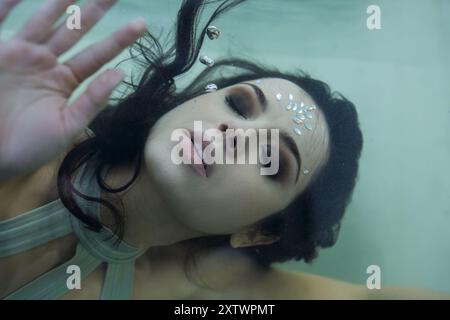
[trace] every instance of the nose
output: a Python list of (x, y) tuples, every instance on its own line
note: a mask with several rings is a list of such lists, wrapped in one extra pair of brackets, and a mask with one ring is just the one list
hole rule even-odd
[(224, 123), (221, 123), (220, 125), (219, 123), (218, 130), (222, 132), (226, 132), (226, 131), (229, 127), (229, 125)]
[[(243, 160), (250, 156), (250, 138), (253, 134), (251, 131), (249, 135), (245, 128), (236, 128), (226, 123), (221, 123), (218, 125), (218, 129), (223, 135), (223, 140), (224, 154), (227, 154), (230, 158), (234, 159), (234, 164), (236, 161), (239, 158)], [(243, 145), (238, 145), (238, 138), (239, 136), (239, 141), (243, 141)], [(256, 142), (257, 145), (258, 135), (255, 131), (256, 137), (252, 137), (256, 139)], [(227, 130), (233, 130), (227, 134), (226, 133)], [(251, 129), (255, 130), (254, 128)]]
[[(228, 150), (231, 151), (236, 152), (237, 138), (236, 132), (230, 125), (225, 123), (221, 123), (220, 125), (219, 123), (218, 129), (223, 135), (224, 148), (225, 148), (224, 152), (228, 151), (226, 150), (227, 146), (231, 148), (233, 150)], [(233, 130), (233, 135), (230, 134), (227, 136), (226, 132), (228, 129)]]

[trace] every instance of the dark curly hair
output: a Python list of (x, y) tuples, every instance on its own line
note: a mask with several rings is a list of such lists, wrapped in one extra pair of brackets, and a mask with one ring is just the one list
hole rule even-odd
[[(145, 69), (138, 82), (125, 82), (133, 91), (106, 108), (93, 121), (89, 127), (94, 134), (71, 149), (65, 157), (58, 171), (58, 190), (61, 200), (71, 213), (91, 228), (98, 231), (103, 227), (101, 223), (82, 211), (75, 201), (74, 194), (91, 201), (99, 202), (110, 210), (115, 220), (117, 235), (123, 236), (124, 213), (110, 201), (84, 195), (75, 189), (71, 181), (78, 168), (87, 161), (94, 166), (98, 183), (103, 191), (113, 194), (126, 190), (136, 180), (142, 166), (143, 149), (151, 128), (164, 114), (184, 102), (204, 93), (204, 86), (212, 81), (222, 88), (244, 81), (270, 77), (286, 79), (298, 85), (312, 97), (325, 116), (329, 134), (329, 159), (303, 192), (283, 211), (274, 213), (260, 223), (264, 233), (281, 235), (281, 239), (272, 244), (237, 249), (250, 256), (263, 268), (275, 262), (282, 262), (292, 259), (310, 262), (317, 256), (317, 249), (332, 246), (336, 241), (341, 219), (350, 200), (356, 182), (359, 159), (362, 147), (362, 137), (354, 105), (340, 94), (332, 93), (327, 84), (312, 78), (300, 70), (290, 73), (283, 72), (249, 61), (237, 58), (219, 59), (214, 66), (203, 71), (185, 89), (177, 90), (175, 79), (190, 70), (198, 58), (206, 33), (206, 29), (217, 17), (246, 0), (205, 1), (201, 0), (184, 0), (178, 14), (175, 37), (167, 39), (168, 46), (163, 46), (159, 40), (148, 32), (130, 51), (132, 60)], [(113, 189), (108, 186), (100, 173), (107, 166), (114, 166), (135, 162), (134, 172), (128, 183), (121, 187)], [(188, 240), (194, 249), (229, 246), (229, 235), (218, 235)], [(206, 5), (217, 5), (207, 22), (200, 27), (201, 14)]]

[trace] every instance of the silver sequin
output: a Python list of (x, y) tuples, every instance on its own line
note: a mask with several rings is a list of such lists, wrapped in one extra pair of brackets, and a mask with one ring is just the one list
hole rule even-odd
[(200, 60), (201, 63), (209, 67), (212, 67), (214, 65), (215, 61), (207, 56), (205, 55), (206, 56), (201, 56), (199, 60)]
[(305, 127), (305, 128), (311, 131), (312, 129), (313, 131), (313, 128), (311, 124), (312, 123), (307, 122), (306, 121), (304, 125)]
[(220, 37), (220, 31), (217, 27), (213, 26), (209, 26), (206, 31), (207, 35), (210, 38), (208, 39), (214, 40)]
[(218, 90), (218, 89), (217, 85), (213, 83), (208, 83), (210, 84), (206, 85), (205, 90), (207, 92), (213, 92)]
[[(287, 104), (281, 104), (281, 106), (285, 108), (286, 111), (294, 111), (294, 116), (292, 120), (295, 124), (293, 127), (293, 131), (296, 135), (301, 136), (302, 134), (303, 126), (306, 130), (313, 131), (313, 124), (305, 120), (309, 119), (313, 119), (313, 112), (317, 108), (314, 106), (309, 106), (303, 102), (298, 103), (294, 101), (294, 95), (290, 93), (288, 95), (288, 100)], [(283, 97), (282, 93), (276, 93), (275, 97), (277, 101), (282, 101)], [(304, 169), (303, 172), (304, 175), (307, 175), (311, 172), (307, 169)]]
[(303, 122), (304, 121), (297, 117), (294, 117), (293, 120), (296, 124), (302, 124)]

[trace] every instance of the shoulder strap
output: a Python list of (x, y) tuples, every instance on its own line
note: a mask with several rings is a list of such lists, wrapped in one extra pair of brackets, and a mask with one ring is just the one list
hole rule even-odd
[(71, 233), (72, 229), (67, 209), (63, 205), (59, 199), (45, 205), (13, 218), (0, 223), (0, 258), (11, 256), (28, 250), (55, 239)]
[[(70, 212), (65, 208), (60, 199), (58, 199), (13, 218), (0, 222), (0, 258), (11, 256), (26, 251), (50, 241), (66, 235), (72, 232), (72, 221)], [(96, 186), (91, 184), (92, 178), (87, 174), (93, 174), (87, 168), (86, 162), (82, 167), (80, 171), (75, 177), (75, 186), (93, 196), (97, 196), (101, 193)], [(75, 200), (86, 209), (91, 209), (98, 210), (98, 205), (90, 203), (81, 198), (75, 197)]]
[(67, 281), (70, 275), (67, 272), (67, 268), (71, 265), (75, 265), (79, 267), (81, 271), (81, 279), (85, 278), (103, 262), (93, 256), (79, 244), (78, 244), (75, 256), (67, 262), (41, 276), (17, 290), (5, 298), (7, 300), (22, 300), (26, 299), (35, 300), (43, 300), (58, 299), (70, 290), (67, 285)]
[[(73, 232), (78, 236), (79, 240), (76, 254), (71, 260), (48, 272), (6, 297), (6, 299), (56, 299), (63, 295), (69, 290), (66, 283), (69, 276), (66, 272), (69, 265), (77, 265), (80, 269), (83, 278), (90, 274), (100, 264), (106, 262), (108, 265), (103, 285), (101, 299), (128, 299), (133, 297), (135, 259), (145, 251), (129, 245), (124, 241), (120, 241), (109, 229), (105, 228), (98, 232), (90, 230), (68, 212), (59, 199), (55, 201), (17, 217), (0, 223), (0, 258), (16, 254), (30, 249), (46, 242)], [(95, 174), (84, 164), (76, 178), (75, 185), (91, 196), (100, 196), (100, 191), (93, 181)], [(88, 209), (89, 213), (99, 218), (99, 207), (98, 203), (89, 202), (80, 197), (76, 200), (84, 209)]]
[(133, 260), (129, 262), (120, 264), (110, 263), (108, 265), (107, 270), (104, 281), (101, 297), (102, 300), (125, 300), (133, 298), (134, 290), (134, 275), (135, 265)]

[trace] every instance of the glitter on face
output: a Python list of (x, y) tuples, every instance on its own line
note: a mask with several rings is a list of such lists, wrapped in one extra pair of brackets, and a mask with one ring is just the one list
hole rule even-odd
[[(313, 125), (309, 120), (313, 119), (313, 113), (316, 109), (316, 106), (309, 106), (303, 102), (298, 103), (294, 101), (294, 95), (290, 93), (288, 96), (288, 101), (284, 109), (287, 111), (293, 111), (295, 114), (292, 119), (294, 123), (293, 131), (296, 135), (301, 136), (302, 132), (301, 127), (303, 126), (306, 130), (311, 131), (313, 130)], [(276, 100), (280, 102), (283, 100), (283, 96), (280, 92), (275, 95)], [(304, 175), (307, 175), (311, 172), (307, 169), (304, 169), (303, 172)]]
[(298, 127), (294, 127), (293, 131), (298, 135), (301, 135), (302, 134), (300, 129)]

